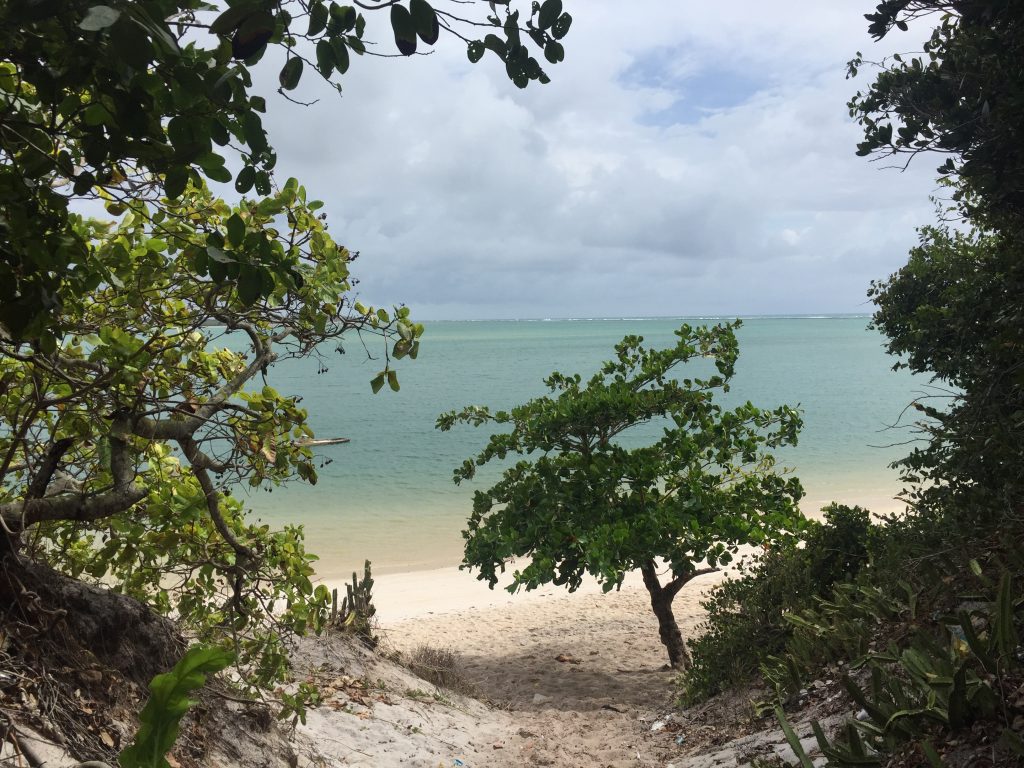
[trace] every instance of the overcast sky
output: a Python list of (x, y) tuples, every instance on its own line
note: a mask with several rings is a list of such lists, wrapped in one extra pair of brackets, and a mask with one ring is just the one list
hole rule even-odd
[[(912, 43), (908, 38), (876, 46), (864, 31), (873, 0), (754, 2), (564, 0), (574, 18), (563, 64), (545, 66), (553, 82), (517, 90), (493, 54), (471, 66), (460, 41), (444, 35), (432, 55), (410, 59), (354, 59), (340, 99), (311, 76), (298, 95), (321, 100), (310, 108), (291, 107), (274, 95), (268, 123), (282, 175), (296, 175), (326, 206), (334, 237), (362, 255), (355, 268), (365, 302), (409, 304), (416, 319), (657, 316), (869, 312), (865, 296), (869, 282), (898, 269), (916, 238), (914, 228), (933, 219), (934, 158), (924, 158), (903, 173), (854, 155), (859, 133), (844, 105), (871, 74), (847, 82), (844, 63), (859, 49), (868, 59)], [(370, 14), (367, 34), (391, 50), (383, 14)], [(262, 77), (274, 75), (273, 67), (258, 67)]]

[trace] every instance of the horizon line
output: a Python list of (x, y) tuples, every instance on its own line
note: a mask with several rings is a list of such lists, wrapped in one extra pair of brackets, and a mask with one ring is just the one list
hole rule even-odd
[(424, 319), (419, 322), (583, 322), (606, 321), (641, 321), (664, 320), (724, 320), (728, 319), (743, 320), (774, 319), (841, 319), (870, 318), (873, 313), (845, 312), (835, 313), (797, 313), (733, 314), (729, 313), (715, 314), (687, 315), (616, 316), (584, 317), (506, 317), (484, 318), (459, 318), (441, 317)]

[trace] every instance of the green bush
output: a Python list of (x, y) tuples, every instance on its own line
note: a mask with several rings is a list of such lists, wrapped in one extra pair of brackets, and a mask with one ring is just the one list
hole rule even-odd
[(815, 597), (830, 597), (834, 584), (852, 580), (868, 560), (871, 546), (877, 535), (867, 510), (833, 503), (824, 509), (824, 523), (810, 522), (802, 539), (767, 551), (741, 567), (739, 578), (732, 578), (715, 587), (703, 605), (708, 612), (703, 635), (689, 643), (694, 665), (681, 676), (682, 700), (687, 703), (701, 701), (722, 690), (753, 678), (766, 655), (781, 652), (793, 628), (783, 617), (785, 613), (812, 606)]

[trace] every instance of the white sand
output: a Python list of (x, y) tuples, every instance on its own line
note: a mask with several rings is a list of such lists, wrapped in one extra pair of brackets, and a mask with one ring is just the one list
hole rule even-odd
[[(621, 590), (605, 594), (592, 580), (572, 595), (563, 588), (552, 587), (511, 595), (499, 587), (493, 591), (468, 572), (450, 568), (375, 577), (374, 598), (385, 646), (398, 650), (406, 658), (420, 645), (455, 650), (462, 658), (462, 669), (478, 700), (492, 706), (489, 710), (463, 704), (444, 710), (444, 749), (432, 748), (422, 765), (499, 766), (545, 765), (587, 768), (664, 765), (675, 743), (664, 733), (651, 733), (651, 724), (672, 709), (675, 673), (666, 667), (667, 654), (658, 637), (657, 624), (638, 573), (629, 577)], [(424, 745), (410, 734), (390, 729), (384, 737), (365, 724), (361, 735), (345, 733), (345, 743), (358, 745), (363, 760), (367, 753), (375, 755), (374, 765), (416, 765)], [(701, 618), (700, 594), (720, 577), (713, 575), (696, 579), (675, 598), (675, 614), (685, 636), (691, 636)], [(436, 702), (430, 715), (438, 719)]]

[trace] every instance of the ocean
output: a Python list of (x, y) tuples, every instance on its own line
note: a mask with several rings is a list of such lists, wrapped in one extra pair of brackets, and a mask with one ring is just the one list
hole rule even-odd
[[(282, 393), (300, 395), (318, 438), (347, 437), (348, 443), (317, 449), (319, 481), (314, 487), (298, 481), (272, 490), (240, 491), (256, 517), (273, 525), (303, 522), (309, 549), (321, 557), (316, 571), (324, 579), (344, 577), (370, 559), (375, 573), (422, 570), (458, 564), (462, 554), (461, 526), (470, 512), (472, 491), (497, 477), (497, 469), (480, 474), (473, 484), (454, 485), (452, 469), (481, 450), (491, 432), (464, 426), (444, 434), (433, 427), (439, 413), (471, 404), (506, 409), (546, 392), (541, 380), (553, 370), (590, 376), (612, 354), (613, 346), (627, 334), (641, 334), (648, 345), (667, 346), (674, 342), (673, 331), (685, 322), (695, 326), (718, 320), (691, 318), (447, 322), (428, 322), (418, 359), (397, 362), (401, 391), (371, 392), (370, 381), (383, 362), (370, 358), (356, 337), (343, 342), (345, 354), (325, 348), (322, 360), (285, 361), (274, 366), (268, 382)], [(748, 401), (766, 409), (785, 403), (801, 407), (805, 424), (798, 446), (776, 453), (781, 465), (794, 469), (807, 491), (802, 509), (811, 515), (831, 501), (861, 505), (879, 513), (899, 510), (900, 478), (888, 465), (909, 451), (910, 431), (898, 425), (909, 402), (928, 391), (927, 380), (891, 370), (894, 360), (885, 354), (882, 335), (868, 328), (867, 316), (747, 318), (739, 331), (740, 357), (726, 404)], [(639, 441), (659, 433), (650, 424), (628, 440)]]

